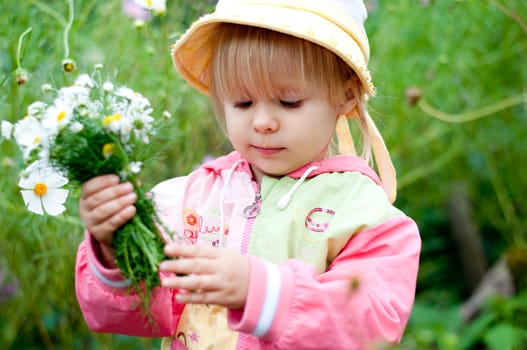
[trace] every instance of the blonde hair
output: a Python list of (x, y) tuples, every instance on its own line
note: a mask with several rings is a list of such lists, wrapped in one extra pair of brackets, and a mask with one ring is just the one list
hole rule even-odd
[(362, 85), (352, 68), (332, 52), (318, 45), (302, 39), (275, 31), (262, 28), (228, 23), (219, 23), (215, 29), (212, 62), (208, 70), (204, 72), (210, 82), (210, 95), (213, 109), (221, 126), (225, 127), (223, 107), (224, 101), (240, 93), (271, 98), (276, 98), (280, 83), (284, 77), (292, 77), (310, 83), (326, 95), (330, 102), (338, 106), (350, 98), (345, 95), (351, 92), (358, 103), (349, 117), (358, 117), (361, 132), (362, 148), (362, 157), (369, 161), (371, 152), (365, 117), (365, 95)]

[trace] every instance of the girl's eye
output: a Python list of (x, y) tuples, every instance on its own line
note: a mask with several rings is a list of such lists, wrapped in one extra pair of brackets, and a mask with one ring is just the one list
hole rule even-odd
[(243, 101), (234, 103), (234, 108), (246, 109), (252, 106), (253, 102), (251, 101)]
[(292, 101), (290, 101), (280, 100), (280, 104), (285, 107), (288, 108), (297, 108), (302, 106), (303, 102), (302, 100)]

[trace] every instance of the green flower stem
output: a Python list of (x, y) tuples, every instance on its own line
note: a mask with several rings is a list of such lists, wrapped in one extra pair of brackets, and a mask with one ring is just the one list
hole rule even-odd
[(25, 36), (29, 34), (32, 30), (31, 26), (30, 28), (26, 29), (20, 36), (19, 35), (17, 48), (16, 55), (16, 60), (17, 70), (21, 69), (21, 53), (22, 43)]
[(136, 215), (135, 217), (134, 215), (133, 222), (140, 230), (140, 233), (133, 229), (132, 233), (133, 237), (136, 242), (142, 242), (138, 245), (143, 248), (143, 252), (147, 258), (151, 268), (151, 271), (157, 273), (158, 268), (157, 267), (158, 262), (151, 252), (148, 248), (148, 243), (145, 236), (141, 235), (143, 234), (149, 236), (155, 240), (156, 235), (147, 228)]
[(73, 0), (68, 0), (68, 10), (69, 12), (68, 21), (64, 29), (63, 36), (63, 41), (65, 53), (65, 59), (69, 59), (69, 32), (73, 23), (74, 19), (74, 5)]

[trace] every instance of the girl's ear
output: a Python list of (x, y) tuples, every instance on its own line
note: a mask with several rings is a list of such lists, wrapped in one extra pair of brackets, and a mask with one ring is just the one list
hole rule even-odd
[(356, 83), (356, 79), (351, 78), (343, 85), (346, 91), (345, 96), (345, 100), (341, 104), (339, 110), (340, 115), (344, 114), (350, 117), (354, 116), (356, 113), (355, 109), (359, 106), (359, 101), (356, 94), (357, 90), (354, 86)]

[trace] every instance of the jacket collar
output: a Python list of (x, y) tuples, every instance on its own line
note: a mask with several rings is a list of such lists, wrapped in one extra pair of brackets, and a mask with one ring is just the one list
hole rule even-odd
[[(379, 177), (372, 168), (368, 165), (366, 161), (359, 157), (339, 155), (321, 161), (307, 164), (289, 173), (286, 176), (297, 179), (301, 177), (308, 168), (316, 165), (318, 168), (310, 173), (308, 177), (309, 178), (325, 173), (336, 172), (358, 172), (370, 178), (377, 184), (381, 184)], [(229, 169), (237, 162), (241, 160), (241, 163), (237, 166), (236, 171), (240, 171), (245, 172), (252, 176), (249, 164), (238, 152), (234, 151), (229, 154), (218, 158), (203, 164), (201, 167), (219, 174), (224, 170)]]

